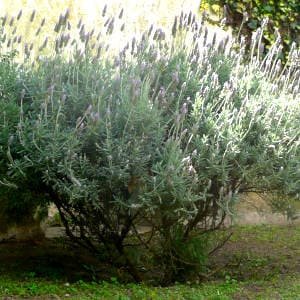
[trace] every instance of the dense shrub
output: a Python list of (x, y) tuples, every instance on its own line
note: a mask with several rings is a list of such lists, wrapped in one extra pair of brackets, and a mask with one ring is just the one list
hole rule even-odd
[[(34, 67), (23, 64), (17, 81), (23, 88), (20, 102), (10, 96), (7, 102), (16, 107), (12, 117), (16, 122), (2, 127), (8, 132), (1, 139), (1, 171), (9, 191), (17, 196), (24, 185), (32, 195), (56, 204), (67, 233), (73, 242), (85, 247), (117, 266), (125, 266), (136, 281), (144, 279), (143, 272), (151, 270), (153, 274), (159, 274), (158, 280), (165, 284), (186, 278), (190, 272), (204, 275), (207, 257), (219, 246), (209, 238), (209, 233), (219, 228), (242, 192), (278, 192), (296, 196), (299, 192), (299, 71), (294, 63), (282, 71), (279, 67), (275, 44), (264, 61), (260, 61), (257, 51), (261, 36), (257, 35), (257, 42), (249, 59), (243, 56), (243, 50), (234, 50), (228, 41), (206, 43), (206, 33), (191, 15), (182, 15), (175, 21), (170, 38), (161, 29), (150, 30), (142, 35), (140, 39), (134, 38), (118, 52), (103, 47), (102, 41), (93, 40), (91, 32), (82, 34), (82, 28), (78, 29), (80, 37), (72, 46), (66, 47), (65, 32), (61, 33), (54, 56), (39, 58)], [(107, 21), (105, 40), (109, 38), (114, 26)], [(294, 51), (291, 56), (295, 59), (298, 54)]]
[[(238, 32), (240, 27), (242, 26), (242, 32), (246, 37), (250, 44), (253, 31), (259, 29), (264, 19), (268, 18), (269, 21), (265, 28), (264, 38), (263, 38), (267, 48), (274, 43), (277, 37), (277, 29), (282, 37), (282, 40), (284, 54), (287, 55), (293, 42), (297, 42), (299, 45), (300, 27), (300, 2), (297, 0), (279, 0), (273, 1), (251, 0), (241, 0), (237, 1), (233, 0), (205, 0), (201, 2), (201, 8), (210, 8), (217, 14), (221, 13), (226, 19), (226, 24), (232, 27), (235, 32)], [(244, 16), (246, 12), (247, 17)]]
[[(3, 54), (0, 58), (0, 148), (0, 191), (1, 195), (0, 200), (0, 232), (5, 232), (9, 226), (17, 224), (19, 225), (32, 222), (35, 213), (40, 203), (38, 195), (33, 193), (36, 179), (32, 177), (27, 180), (25, 177), (13, 178), (13, 175), (9, 169), (15, 159), (21, 158), (19, 152), (22, 148), (14, 133), (20, 121), (20, 114), (22, 109), (26, 109), (26, 104), (21, 108), (20, 98), (22, 93), (22, 86), (20, 79), (22, 71), (17, 64), (13, 63), (13, 59), (17, 53), (12, 52), (8, 54)], [(30, 177), (29, 172), (26, 177)]]

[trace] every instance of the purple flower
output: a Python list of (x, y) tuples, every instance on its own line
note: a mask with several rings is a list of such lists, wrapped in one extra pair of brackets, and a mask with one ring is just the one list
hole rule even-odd
[(185, 103), (182, 105), (181, 112), (182, 115), (186, 115), (188, 111), (187, 103)]

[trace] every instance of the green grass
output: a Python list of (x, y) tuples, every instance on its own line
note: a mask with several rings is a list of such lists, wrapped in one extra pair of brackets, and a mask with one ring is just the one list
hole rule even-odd
[(52, 282), (34, 279), (29, 279), (23, 282), (17, 282), (8, 278), (4, 277), (0, 280), (0, 297), (12, 296), (27, 297), (46, 296), (50, 297), (52, 296), (65, 297), (71, 299), (120, 299), (118, 300), (133, 299), (139, 300), (146, 299), (202, 299), (217, 299), (221, 300), (230, 299), (233, 294), (239, 290), (237, 283), (228, 283), (189, 285), (176, 285), (168, 288), (154, 287), (148, 287), (143, 285), (129, 284), (125, 285), (119, 284), (113, 279), (111, 283), (107, 282), (95, 283), (96, 282), (88, 283), (81, 281), (71, 284), (58, 281)]
[(237, 282), (228, 278), (223, 282), (218, 282), (202, 284), (184, 285), (177, 285), (165, 288), (159, 287), (151, 287), (143, 285), (129, 284), (120, 284), (112, 280), (112, 282), (103, 282), (99, 283), (93, 282), (89, 283), (81, 281), (71, 284), (59, 281), (48, 281), (32, 278), (22, 282), (18, 282), (6, 277), (2, 277), (0, 281), (0, 297), (20, 297), (33, 298), (38, 297), (42, 298), (47, 297), (47, 298), (54, 297), (74, 299), (116, 299), (121, 300), (130, 299), (134, 300), (151, 299), (155, 300), (162, 299), (185, 299), (196, 300), (206, 299), (210, 300), (241, 299), (300, 299), (300, 277), (294, 277), (278, 278), (268, 281), (259, 281)]
[(233, 238), (235, 240), (243, 240), (250, 239), (255, 237), (255, 239), (261, 241), (274, 242), (278, 245), (284, 243), (289, 246), (295, 242), (299, 242), (300, 234), (300, 227), (295, 225), (286, 226), (274, 225), (249, 225), (247, 226), (242, 226), (236, 227)]
[(248, 282), (241, 285), (240, 292), (236, 293), (235, 296), (238, 299), (256, 299), (265, 300), (282, 299), (286, 299), (295, 300), (300, 299), (300, 277), (299, 275), (295, 277), (290, 277), (288, 276), (284, 278), (282, 277), (273, 278), (272, 280), (256, 281), (252, 280)]
[[(107, 279), (91, 279), (93, 274), (85, 274), (94, 271), (87, 269), (83, 274), (78, 266), (72, 268), (72, 263), (79, 265), (71, 256), (67, 262), (64, 250), (69, 253), (63, 242), (49, 243), (34, 246), (30, 245), (0, 245), (0, 299), (11, 297), (15, 299), (114, 299), (122, 300), (159, 299), (196, 299), (217, 299), (221, 300), (230, 299), (259, 299), (263, 300), (284, 299), (300, 299), (300, 226), (264, 226), (250, 226), (236, 227), (231, 241), (219, 252), (212, 262), (211, 268), (221, 265), (225, 266), (208, 281), (200, 283), (196, 282), (184, 284), (176, 284), (170, 287), (154, 287), (150, 285), (142, 284), (143, 285), (119, 283), (111, 270), (104, 266), (99, 277)], [(74, 272), (71, 277), (65, 276), (63, 270), (67, 273)], [(62, 265), (58, 267), (57, 262), (61, 261)], [(75, 252), (74, 257), (76, 258), (79, 252)], [(27, 258), (25, 263), (24, 254)]]

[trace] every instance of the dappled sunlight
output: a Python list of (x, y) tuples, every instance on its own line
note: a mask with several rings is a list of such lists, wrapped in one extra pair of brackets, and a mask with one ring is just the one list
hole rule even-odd
[[(7, 40), (7, 49), (13, 49), (18, 51), (21, 57), (25, 56), (24, 44), (31, 49), (32, 57), (35, 57), (49, 53), (48, 47), (44, 47), (44, 54), (37, 50), (45, 44), (54, 46), (55, 40), (60, 39), (60, 35), (53, 30), (59, 21), (59, 16), (65, 14), (68, 10), (68, 22), (70, 25), (69, 34), (75, 38), (80, 28), (80, 24), (84, 24), (84, 30), (86, 33), (94, 31), (94, 36), (105, 33), (102, 29), (104, 23), (113, 21), (113, 26), (115, 30), (109, 35), (109, 46), (113, 51), (118, 52), (127, 42), (131, 40), (133, 35), (140, 37), (143, 31), (148, 30), (152, 24), (156, 28), (162, 27), (167, 33), (171, 32), (175, 15), (179, 16), (182, 11), (188, 13), (191, 11), (195, 13), (195, 17), (199, 20), (201, 16), (198, 10), (199, 6), (198, 1), (185, 0), (179, 1), (157, 1), (148, 0), (139, 2), (132, 0), (125, 1), (116, 0), (103, 2), (90, 0), (80, 1), (60, 1), (56, 0), (52, 1), (43, 0), (39, 1), (29, 0), (18, 0), (14, 1), (0, 1), (1, 14), (6, 20), (5, 24), (7, 33), (12, 35)], [(211, 42), (215, 37), (218, 42), (229, 34), (217, 26), (208, 26), (207, 41)]]

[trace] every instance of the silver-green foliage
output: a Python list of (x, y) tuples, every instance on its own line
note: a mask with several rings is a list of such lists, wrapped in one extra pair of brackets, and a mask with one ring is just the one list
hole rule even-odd
[[(232, 214), (231, 208), (241, 192), (280, 192), (296, 197), (299, 193), (300, 180), (299, 165), (300, 158), (299, 141), (300, 110), (299, 85), (299, 67), (296, 63), (298, 52), (292, 48), (290, 64), (282, 70), (276, 52), (277, 43), (262, 61), (257, 54), (260, 35), (254, 43), (250, 59), (243, 54), (243, 46), (225, 41), (207, 43), (205, 30), (189, 15), (183, 15), (174, 22), (171, 38), (160, 30), (146, 32), (139, 40), (135, 38), (117, 54), (110, 54), (108, 50), (96, 51), (89, 34), (81, 53), (76, 43), (74, 48), (58, 49), (53, 57), (41, 58), (34, 67), (28, 67), (25, 61), (19, 74), (23, 90), (19, 99), (10, 98), (12, 103), (17, 103), (18, 111), (17, 124), (0, 140), (2, 183), (17, 195), (21, 183), (32, 184), (32, 194), (42, 195), (57, 206), (68, 235), (76, 242), (98, 253), (106, 250), (111, 262), (125, 264), (136, 281), (141, 279), (139, 268), (147, 263), (132, 250), (143, 249), (160, 263), (164, 284), (174, 280), (182, 273), (204, 263), (211, 249), (203, 244), (208, 242), (205, 233), (220, 228), (226, 216)], [(145, 234), (141, 226), (146, 224), (149, 232)], [(3, 115), (1, 126), (6, 123)]]

